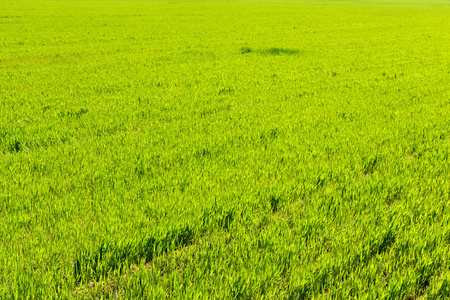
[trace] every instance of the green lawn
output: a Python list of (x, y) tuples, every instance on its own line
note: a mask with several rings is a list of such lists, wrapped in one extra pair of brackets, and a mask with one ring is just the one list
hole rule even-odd
[(376, 299), (437, 299), (450, 297), (450, 2), (446, 1), (184, 1), (0, 0), (0, 299), (304, 299)]

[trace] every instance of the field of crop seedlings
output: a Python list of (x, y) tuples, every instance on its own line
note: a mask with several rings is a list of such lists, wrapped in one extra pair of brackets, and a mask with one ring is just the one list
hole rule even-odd
[(450, 1), (392, 1), (276, 0), (270, 1), (124, 0), (0, 0), (0, 299), (432, 299), (450, 297)]

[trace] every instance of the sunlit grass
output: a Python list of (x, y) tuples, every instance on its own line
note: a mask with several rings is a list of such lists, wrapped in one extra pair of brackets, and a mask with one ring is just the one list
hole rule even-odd
[(450, 241), (450, 142), (449, 3), (444, 1), (359, 2), (239, 1), (20, 1), (0, 1), (0, 299), (90, 299), (94, 298), (177, 299), (264, 299), (445, 298), (450, 294), (448, 252)]

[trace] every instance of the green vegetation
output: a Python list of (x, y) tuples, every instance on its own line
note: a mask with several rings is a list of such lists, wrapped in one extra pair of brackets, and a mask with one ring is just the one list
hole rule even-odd
[(351, 298), (438, 299), (450, 296), (450, 2), (446, 1), (250, 1), (79, 1), (0, 0), (0, 299), (89, 299), (93, 298), (154, 299), (346, 299)]

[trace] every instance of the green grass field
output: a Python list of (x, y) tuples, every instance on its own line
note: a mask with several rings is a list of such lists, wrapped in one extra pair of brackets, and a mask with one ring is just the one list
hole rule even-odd
[(450, 297), (450, 1), (277, 1), (148, 1), (0, 0), (0, 299), (444, 299)]

